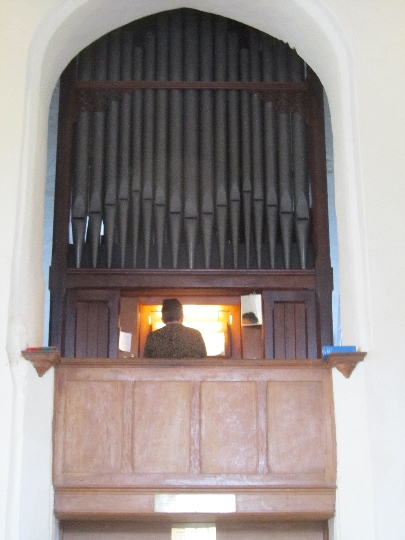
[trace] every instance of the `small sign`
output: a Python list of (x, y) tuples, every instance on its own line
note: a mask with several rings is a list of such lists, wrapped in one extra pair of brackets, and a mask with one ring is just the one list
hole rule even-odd
[(132, 333), (128, 333), (126, 332), (120, 331), (119, 336), (119, 350), (125, 352), (129, 352), (131, 351)]
[(236, 512), (236, 498), (235, 494), (157, 494), (154, 498), (154, 511), (168, 513), (232, 513)]

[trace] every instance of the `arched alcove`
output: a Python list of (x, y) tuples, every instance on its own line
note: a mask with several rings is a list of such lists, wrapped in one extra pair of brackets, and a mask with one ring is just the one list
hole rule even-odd
[[(180, 6), (178, 2), (150, 2), (146, 5), (140, 2), (99, 2), (89, 1), (80, 3), (74, 7), (56, 6), (43, 16), (31, 45), (30, 68), (27, 75), (26, 108), (24, 123), (23, 165), (20, 180), (20, 189), (27, 212), (26, 220), (19, 223), (15, 250), (10, 309), (9, 340), (12, 355), (37, 339), (41, 329), (42, 300), (36, 290), (42, 290), (41, 262), (36, 249), (39, 243), (31, 241), (41, 237), (41, 222), (33, 218), (34, 208), (40, 202), (45, 166), (46, 121), (51, 92), (59, 75), (70, 59), (86, 45), (108, 31), (129, 21), (151, 13)], [(339, 228), (345, 239), (341, 246), (342, 263), (345, 268), (343, 283), (344, 322), (350, 340), (359, 342), (366, 349), (368, 330), (361, 317), (365, 310), (364, 299), (367, 283), (362, 283), (363, 269), (357, 266), (353, 268), (350, 256), (357, 249), (361, 254), (362, 226), (357, 217), (358, 196), (356, 138), (353, 110), (354, 102), (350, 59), (343, 35), (333, 17), (319, 1), (303, 6), (301, 2), (274, 2), (271, 6), (266, 2), (258, 3), (254, 9), (237, 2), (223, 2), (220, 7), (214, 2), (197, 3), (189, 2), (186, 7), (196, 7), (242, 21), (290, 43), (308, 62), (318, 74), (326, 89), (330, 102), (334, 135)], [(25, 481), (29, 483), (32, 456), (17, 437), (12, 443), (21, 447)], [(19, 488), (11, 486), (12, 494), (22, 514), (30, 502), (20, 498)], [(41, 442), (43, 448), (42, 459), (49, 463), (50, 439)], [(356, 297), (356, 305), (349, 308), (345, 298)], [(344, 212), (344, 199), (352, 201), (348, 214)], [(27, 262), (31, 256), (37, 271), (33, 274)], [(44, 508), (40, 511), (45, 517), (41, 522), (46, 522), (51, 510)], [(20, 313), (31, 313), (22, 318), (22, 323), (18, 318)], [(21, 338), (20, 327), (25, 328), (26, 334)], [(52, 386), (51, 376), (47, 378), (46, 385)], [(345, 234), (348, 230), (357, 231), (354, 235)], [(28, 440), (30, 427), (26, 425)], [(356, 296), (352, 294), (354, 290), (360, 291)], [(28, 384), (32, 386), (29, 376)]]

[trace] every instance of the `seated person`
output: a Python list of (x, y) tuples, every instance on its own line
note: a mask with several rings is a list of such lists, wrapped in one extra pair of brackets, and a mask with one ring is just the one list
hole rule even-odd
[(182, 305), (178, 299), (164, 299), (162, 306), (162, 320), (166, 326), (150, 333), (147, 337), (144, 352), (144, 357), (149, 358), (203, 358), (207, 356), (206, 347), (202, 335), (198, 330), (183, 326), (183, 309)]

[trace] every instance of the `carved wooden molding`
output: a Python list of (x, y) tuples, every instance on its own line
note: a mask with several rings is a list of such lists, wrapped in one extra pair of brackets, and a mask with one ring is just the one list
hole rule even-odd
[(21, 351), (22, 356), (27, 360), (31, 362), (36, 370), (39, 377), (41, 377), (52, 367), (56, 367), (60, 362), (60, 352), (56, 349), (47, 350), (45, 349), (40, 349), (36, 350), (27, 350)]
[(327, 356), (327, 365), (331, 368), (335, 367), (348, 379), (358, 363), (364, 359), (367, 353), (363, 352), (355, 352), (353, 353), (333, 353)]

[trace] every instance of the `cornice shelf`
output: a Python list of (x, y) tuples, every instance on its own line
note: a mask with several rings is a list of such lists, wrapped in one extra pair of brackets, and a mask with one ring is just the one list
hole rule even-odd
[(39, 377), (41, 377), (52, 367), (56, 367), (60, 362), (60, 354), (57, 349), (41, 348), (36, 349), (28, 349), (20, 352), (24, 358), (32, 363)]
[(326, 359), (327, 366), (331, 368), (335, 367), (348, 379), (359, 362), (363, 360), (367, 353), (365, 352), (341, 353), (337, 353), (335, 352), (328, 355)]

